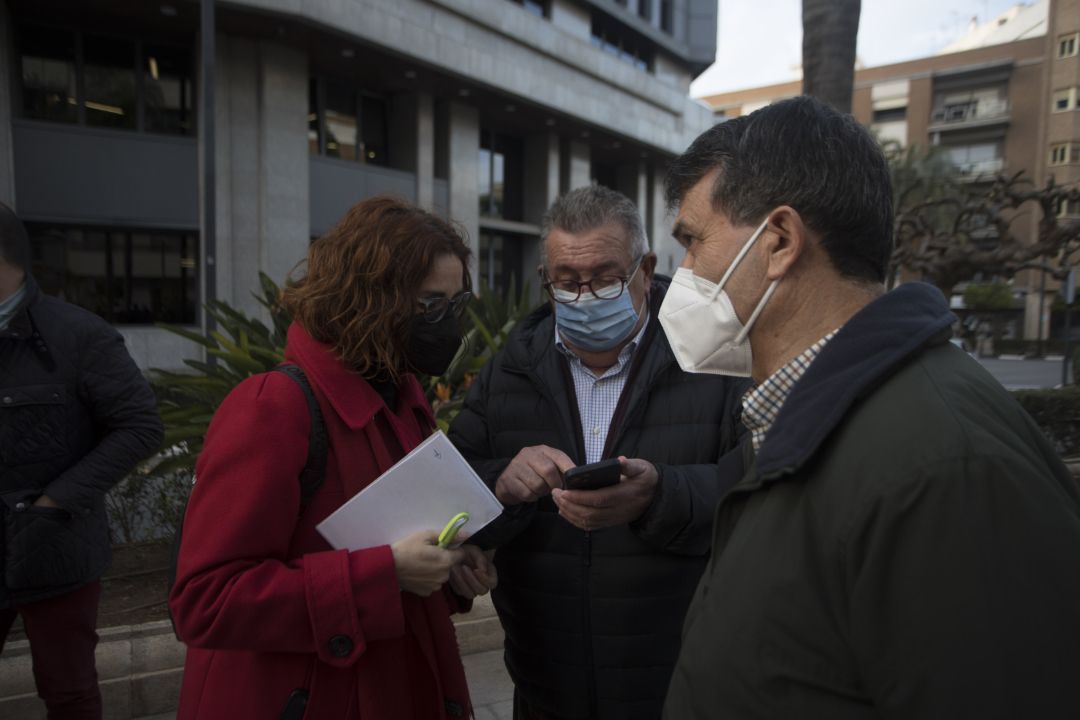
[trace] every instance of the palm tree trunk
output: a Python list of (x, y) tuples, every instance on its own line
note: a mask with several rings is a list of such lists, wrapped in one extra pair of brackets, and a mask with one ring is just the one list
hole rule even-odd
[(857, 34), (862, 0), (803, 0), (803, 93), (817, 98), (842, 112), (851, 113)]

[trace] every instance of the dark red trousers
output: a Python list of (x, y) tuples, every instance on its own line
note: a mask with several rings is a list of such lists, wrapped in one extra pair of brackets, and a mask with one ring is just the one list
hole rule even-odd
[(39, 697), (45, 702), (50, 720), (101, 720), (102, 704), (95, 664), (95, 650), (98, 640), (96, 629), (97, 612), (101, 588), (100, 582), (96, 581), (73, 592), (12, 608), (0, 609), (0, 654), (16, 616), (21, 615), (30, 645), (34, 677)]

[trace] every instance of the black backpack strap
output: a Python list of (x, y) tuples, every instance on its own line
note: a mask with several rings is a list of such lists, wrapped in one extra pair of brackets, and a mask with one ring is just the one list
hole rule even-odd
[(325, 477), (328, 448), (328, 438), (323, 414), (309, 382), (301, 368), (294, 364), (283, 364), (273, 369), (291, 378), (301, 389), (307, 402), (311, 423), (307, 459), (300, 476), (301, 494), (300, 512), (304, 511), (322, 484)]

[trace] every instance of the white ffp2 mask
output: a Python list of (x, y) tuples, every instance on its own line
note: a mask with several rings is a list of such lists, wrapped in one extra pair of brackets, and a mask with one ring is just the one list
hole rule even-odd
[(695, 275), (690, 269), (678, 268), (658, 313), (658, 317), (681, 368), (686, 372), (716, 374), (744, 377), (750, 376), (752, 367), (752, 353), (748, 336), (755, 322), (776, 289), (779, 279), (773, 281), (752, 313), (745, 326), (741, 322), (724, 287), (737, 267), (767, 226), (767, 219), (757, 229), (744, 245), (718, 284)]

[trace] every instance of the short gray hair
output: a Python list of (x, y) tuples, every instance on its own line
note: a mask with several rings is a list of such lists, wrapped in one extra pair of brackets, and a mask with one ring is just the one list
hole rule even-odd
[(574, 234), (585, 232), (611, 224), (616, 224), (623, 229), (630, 258), (636, 260), (650, 251), (639, 210), (631, 200), (621, 193), (599, 185), (593, 184), (569, 191), (558, 198), (545, 214), (542, 220), (541, 239), (541, 262), (546, 269), (547, 265), (546, 242), (551, 231), (555, 229)]

